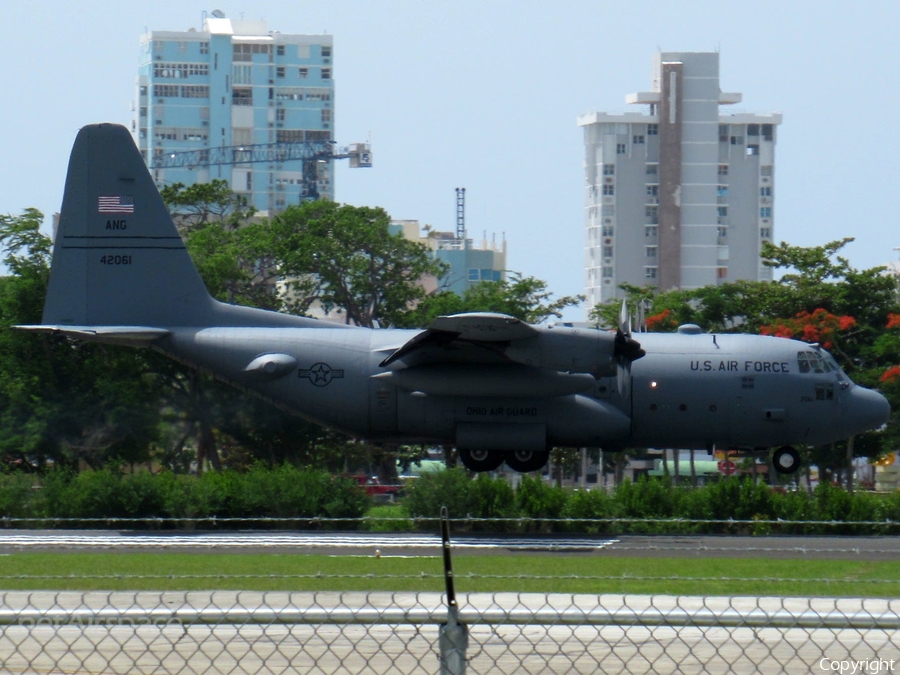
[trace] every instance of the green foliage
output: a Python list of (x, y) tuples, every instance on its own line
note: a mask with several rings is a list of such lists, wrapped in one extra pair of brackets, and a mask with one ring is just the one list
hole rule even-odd
[[(515, 495), (515, 500), (520, 516), (528, 518), (545, 519), (562, 519), (568, 496), (566, 491), (561, 488), (550, 485), (535, 477), (523, 475)], [(557, 531), (561, 529), (559, 524), (547, 523), (526, 522), (525, 531)]]
[(553, 300), (545, 281), (512, 273), (511, 280), (497, 281), (483, 281), (473, 285), (461, 296), (446, 290), (425, 297), (411, 310), (397, 317), (395, 324), (399, 327), (425, 327), (439, 316), (470, 312), (491, 312), (505, 314), (533, 324), (540, 323), (551, 317), (561, 318), (564, 308), (576, 306), (583, 300), (584, 296), (566, 296)]
[[(228, 471), (206, 473), (200, 477), (148, 472), (125, 473), (116, 465), (77, 473), (67, 470), (53, 470), (40, 477), (30, 474), (0, 475), (0, 517), (73, 518), (77, 519), (136, 518), (295, 518), (306, 528), (317, 518), (360, 518), (370, 506), (370, 500), (354, 481), (333, 477), (324, 472), (284, 464), (274, 468), (258, 465), (244, 473)], [(151, 521), (137, 526), (157, 527), (162, 525)], [(194, 523), (180, 523), (181, 527), (194, 528)], [(329, 527), (346, 527), (340, 522)], [(97, 523), (84, 523), (89, 527), (97, 527)]]
[[(362, 523), (361, 528), (368, 531), (379, 532), (406, 532), (415, 530), (414, 522), (410, 518), (409, 508), (402, 504), (372, 506), (365, 514), (368, 519)], [(393, 520), (399, 518), (405, 520)]]
[(383, 209), (343, 205), (328, 201), (313, 201), (290, 207), (273, 218), (270, 225), (272, 251), (281, 274), (290, 280), (290, 290), (298, 310), (304, 310), (317, 299), (327, 312), (337, 308), (345, 314), (347, 324), (372, 327), (376, 322), (393, 325), (409, 306), (425, 298), (425, 292), (418, 282), (427, 275), (440, 276), (445, 267), (432, 258), (426, 247), (389, 231), (390, 217)]
[[(213, 518), (285, 518), (288, 527), (321, 527), (387, 531), (436, 530), (435, 519), (445, 505), (456, 526), (479, 531), (508, 532), (545, 531), (598, 534), (671, 534), (688, 533), (757, 535), (774, 534), (874, 534), (897, 535), (900, 525), (900, 491), (890, 494), (854, 493), (823, 483), (813, 492), (784, 492), (735, 476), (698, 489), (675, 488), (668, 478), (627, 481), (615, 491), (560, 489), (525, 475), (516, 491), (504, 480), (481, 473), (475, 480), (462, 468), (430, 473), (415, 480), (400, 503), (375, 507), (355, 481), (284, 463), (274, 468), (258, 464), (245, 471), (208, 472), (200, 477), (150, 472), (125, 473), (116, 464), (94, 471), (53, 470), (41, 475), (20, 473), (0, 474), (0, 518), (47, 518), (46, 526), (62, 526), (52, 519), (99, 519), (78, 524), (85, 527), (122, 527), (114, 518), (144, 518), (149, 520), (128, 527), (208, 528), (215, 527), (286, 527), (285, 522), (221, 523)], [(158, 519), (210, 519), (205, 521), (164, 522)], [(529, 519), (562, 519), (539, 525)], [(322, 522), (321, 518), (347, 518), (338, 522)], [(721, 521), (712, 523), (695, 523), (690, 520)]]
[(431, 518), (440, 517), (441, 508), (446, 506), (451, 518), (461, 518), (470, 515), (470, 496), (472, 480), (467, 472), (460, 468), (453, 468), (438, 472), (427, 472), (411, 483), (405, 491), (403, 502), (412, 517), (426, 517)]

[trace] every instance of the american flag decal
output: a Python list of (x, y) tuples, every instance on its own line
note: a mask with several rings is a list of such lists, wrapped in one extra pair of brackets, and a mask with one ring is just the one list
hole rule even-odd
[(134, 213), (134, 202), (132, 196), (116, 195), (118, 196), (98, 196), (98, 213), (126, 214)]

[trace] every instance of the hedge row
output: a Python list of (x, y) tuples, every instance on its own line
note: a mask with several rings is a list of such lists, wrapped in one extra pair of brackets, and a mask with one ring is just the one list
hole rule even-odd
[[(698, 489), (675, 488), (667, 478), (625, 482), (614, 491), (561, 489), (525, 475), (515, 490), (506, 481), (483, 474), (474, 480), (461, 468), (425, 474), (406, 489), (401, 505), (369, 511), (372, 502), (355, 481), (287, 464), (274, 468), (258, 466), (246, 472), (208, 472), (199, 478), (168, 473), (123, 473), (115, 468), (77, 473), (58, 471), (39, 477), (28, 474), (0, 474), (0, 518), (44, 518), (43, 523), (7, 521), (7, 526), (73, 526), (59, 519), (173, 518), (134, 524), (148, 528), (271, 527), (321, 527), (395, 530), (437, 529), (434, 519), (445, 505), (457, 529), (499, 532), (550, 532), (614, 534), (688, 533), (777, 534), (900, 534), (900, 492), (884, 495), (861, 492), (852, 495), (828, 484), (819, 485), (812, 496), (804, 492), (779, 492), (748, 479), (729, 478)], [(289, 518), (295, 521), (218, 524), (176, 520), (201, 518)], [(384, 521), (312, 522), (316, 518), (361, 518), (368, 513)], [(87, 527), (120, 527), (122, 523), (85, 521), (73, 525)], [(401, 522), (390, 520), (399, 515), (413, 519)]]
[[(820, 484), (812, 495), (802, 492), (780, 492), (748, 479), (730, 478), (696, 489), (674, 488), (669, 478), (644, 478), (634, 483), (626, 481), (613, 492), (559, 488), (525, 475), (515, 491), (505, 480), (480, 475), (474, 482), (461, 469), (426, 474), (407, 490), (404, 504), (412, 517), (439, 517), (441, 506), (447, 506), (451, 518), (473, 518), (468, 527), (474, 531), (547, 532), (576, 532), (606, 534), (706, 533), (715, 534), (900, 534), (900, 491), (887, 495), (859, 492), (852, 494), (829, 484)], [(819, 524), (793, 524), (785, 521), (827, 521)], [(652, 522), (657, 519), (682, 519), (686, 522)], [(556, 522), (543, 522), (534, 519), (563, 519)], [(716, 523), (686, 521), (746, 521)], [(522, 519), (515, 523), (504, 519)]]
[[(284, 464), (276, 468), (257, 466), (246, 472), (227, 471), (206, 473), (199, 477), (161, 473), (124, 473), (113, 467), (101, 470), (76, 473), (57, 471), (38, 477), (28, 474), (0, 474), (0, 517), (61, 519), (154, 518), (190, 519), (215, 517), (220, 518), (358, 518), (364, 515), (371, 502), (354, 480), (333, 477), (324, 472)], [(190, 523), (146, 523), (145, 527), (193, 527)], [(104, 523), (84, 523), (90, 527), (102, 527)], [(253, 527), (267, 527), (265, 522), (252, 524)]]

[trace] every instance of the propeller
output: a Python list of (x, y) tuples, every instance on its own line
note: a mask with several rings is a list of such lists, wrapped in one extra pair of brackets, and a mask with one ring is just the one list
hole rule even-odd
[(614, 355), (622, 358), (629, 363), (641, 358), (647, 354), (639, 342), (632, 338), (631, 321), (625, 300), (623, 300), (619, 315), (619, 325), (615, 336)]

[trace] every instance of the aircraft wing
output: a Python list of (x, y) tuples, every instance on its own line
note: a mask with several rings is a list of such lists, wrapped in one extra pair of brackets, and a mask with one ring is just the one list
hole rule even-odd
[(469, 361), (463, 354), (480, 348), (487, 354), (495, 354), (498, 361), (507, 362), (498, 349), (508, 345), (514, 341), (536, 337), (539, 333), (538, 329), (511, 316), (495, 313), (467, 313), (437, 317), (426, 330), (412, 338), (380, 363), (383, 368), (401, 359), (408, 363), (436, 362), (457, 360), (453, 356), (462, 356), (462, 361)]

